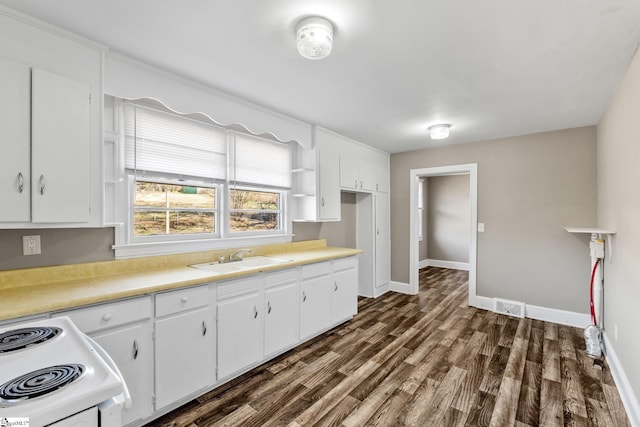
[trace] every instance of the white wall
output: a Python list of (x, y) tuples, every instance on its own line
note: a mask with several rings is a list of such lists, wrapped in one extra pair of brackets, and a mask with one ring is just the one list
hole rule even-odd
[(588, 314), (589, 257), (586, 243), (564, 231), (566, 225), (587, 226), (596, 223), (596, 127), (586, 127), (466, 144), (452, 145), (391, 155), (391, 253), (392, 281), (409, 283), (409, 192), (410, 170), (423, 168), (474, 163), (478, 163), (478, 221), (485, 223), (485, 233), (478, 233), (477, 260), (477, 295), (487, 297), (500, 297), (539, 306)]
[(470, 205), (469, 182), (469, 175), (453, 175), (426, 178), (427, 188), (426, 195), (427, 199), (426, 203), (428, 258), (434, 260), (469, 263)]
[[(638, 329), (640, 322), (640, 114), (640, 53), (637, 52), (625, 76), (597, 128), (598, 142), (597, 148), (598, 160), (598, 207), (598, 226), (616, 231), (612, 241), (613, 258), (604, 263), (604, 327), (613, 348), (625, 372), (635, 396), (636, 416), (640, 416), (637, 398), (640, 394), (640, 333)], [(614, 336), (615, 325), (618, 330), (618, 340)]]

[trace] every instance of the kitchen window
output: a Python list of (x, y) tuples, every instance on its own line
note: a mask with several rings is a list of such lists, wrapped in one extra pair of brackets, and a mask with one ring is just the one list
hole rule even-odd
[(215, 236), (218, 230), (217, 219), (218, 218), (216, 201), (218, 190), (216, 186), (191, 185), (180, 185), (168, 182), (136, 180), (135, 185), (136, 189), (133, 210), (133, 235), (138, 236), (163, 236), (187, 234), (207, 234)]
[[(121, 257), (211, 249), (263, 243), (260, 239), (282, 236), (278, 243), (289, 241), (291, 225), (287, 209), (287, 201), (291, 186), (292, 149), (289, 144), (240, 132), (217, 125), (200, 115), (184, 115), (175, 113), (151, 101), (127, 101), (114, 99), (114, 114), (119, 117), (120, 134), (123, 142), (122, 167), (124, 185), (119, 197), (127, 207), (125, 231), (116, 232), (116, 257), (137, 245), (134, 254)], [(169, 246), (155, 250), (165, 243)], [(180, 249), (170, 249), (171, 244)]]

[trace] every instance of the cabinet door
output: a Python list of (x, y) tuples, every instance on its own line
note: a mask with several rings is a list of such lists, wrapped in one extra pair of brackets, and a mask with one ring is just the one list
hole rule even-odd
[(329, 147), (321, 147), (319, 149), (319, 165), (318, 170), (319, 178), (319, 198), (318, 202), (319, 216), (319, 220), (330, 220), (339, 221), (341, 216), (341, 206), (339, 184), (339, 154), (334, 150)]
[(300, 310), (300, 335), (302, 339), (307, 338), (328, 327), (332, 324), (332, 302), (333, 284), (330, 275), (327, 275), (301, 281)]
[(375, 167), (376, 169), (375, 157), (377, 153), (375, 151), (359, 146), (357, 147), (359, 162), (359, 185), (358, 189), (362, 191), (375, 191), (376, 175)]
[(265, 348), (264, 354), (268, 356), (292, 345), (296, 343), (298, 339), (298, 312), (297, 308), (298, 288), (297, 283), (295, 282), (265, 290), (265, 340), (264, 344)]
[(340, 187), (351, 190), (356, 190), (359, 185), (359, 160), (355, 154), (353, 146), (345, 143), (340, 147), (339, 156), (340, 168), (339, 166), (340, 178)]
[(346, 270), (340, 271), (333, 274), (333, 306), (332, 318), (333, 324), (351, 317), (357, 313), (357, 293), (358, 283), (357, 270), (354, 268)]
[(390, 282), (390, 225), (389, 202), (389, 195), (384, 193), (375, 193), (375, 200), (375, 267), (376, 287), (384, 286)]
[(250, 293), (218, 302), (218, 378), (223, 378), (262, 359), (263, 351), (263, 305), (261, 295), (257, 293)]
[(147, 322), (117, 329), (104, 333), (93, 334), (92, 336), (107, 352), (112, 358), (122, 373), (132, 398), (132, 407), (123, 411), (122, 418), (123, 425), (148, 417), (153, 411), (153, 406), (151, 396), (153, 392), (153, 348), (151, 336), (151, 322)]
[(89, 192), (90, 100), (90, 89), (88, 85), (56, 74), (33, 68), (32, 76), (32, 222), (88, 222), (90, 213)]
[(2, 201), (2, 209), (0, 209), (0, 222), (30, 222), (30, 70), (28, 66), (14, 62), (0, 59), (0, 98), (2, 102), (0, 106), (0, 143), (2, 150), (0, 157), (0, 197)]
[(381, 192), (388, 193), (390, 185), (390, 174), (389, 155), (382, 153), (375, 153), (375, 168), (376, 186), (375, 190)]
[(156, 351), (155, 383), (156, 387), (156, 408), (157, 410), (213, 383), (215, 376), (215, 337), (211, 309), (208, 307), (155, 321), (156, 333), (155, 347)]

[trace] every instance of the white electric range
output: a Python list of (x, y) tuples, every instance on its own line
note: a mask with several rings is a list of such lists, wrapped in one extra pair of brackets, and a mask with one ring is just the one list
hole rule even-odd
[(112, 427), (121, 427), (121, 413), (125, 404), (130, 404), (130, 398), (124, 381), (113, 361), (98, 345), (80, 331), (67, 316), (15, 324), (0, 328), (0, 425), (37, 427), (46, 426), (64, 427), (70, 425)]

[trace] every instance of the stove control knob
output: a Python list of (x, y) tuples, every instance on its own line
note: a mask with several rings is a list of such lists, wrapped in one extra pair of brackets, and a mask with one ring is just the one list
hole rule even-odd
[(102, 318), (104, 321), (108, 321), (111, 320), (112, 316), (111, 313), (105, 313), (102, 317)]

